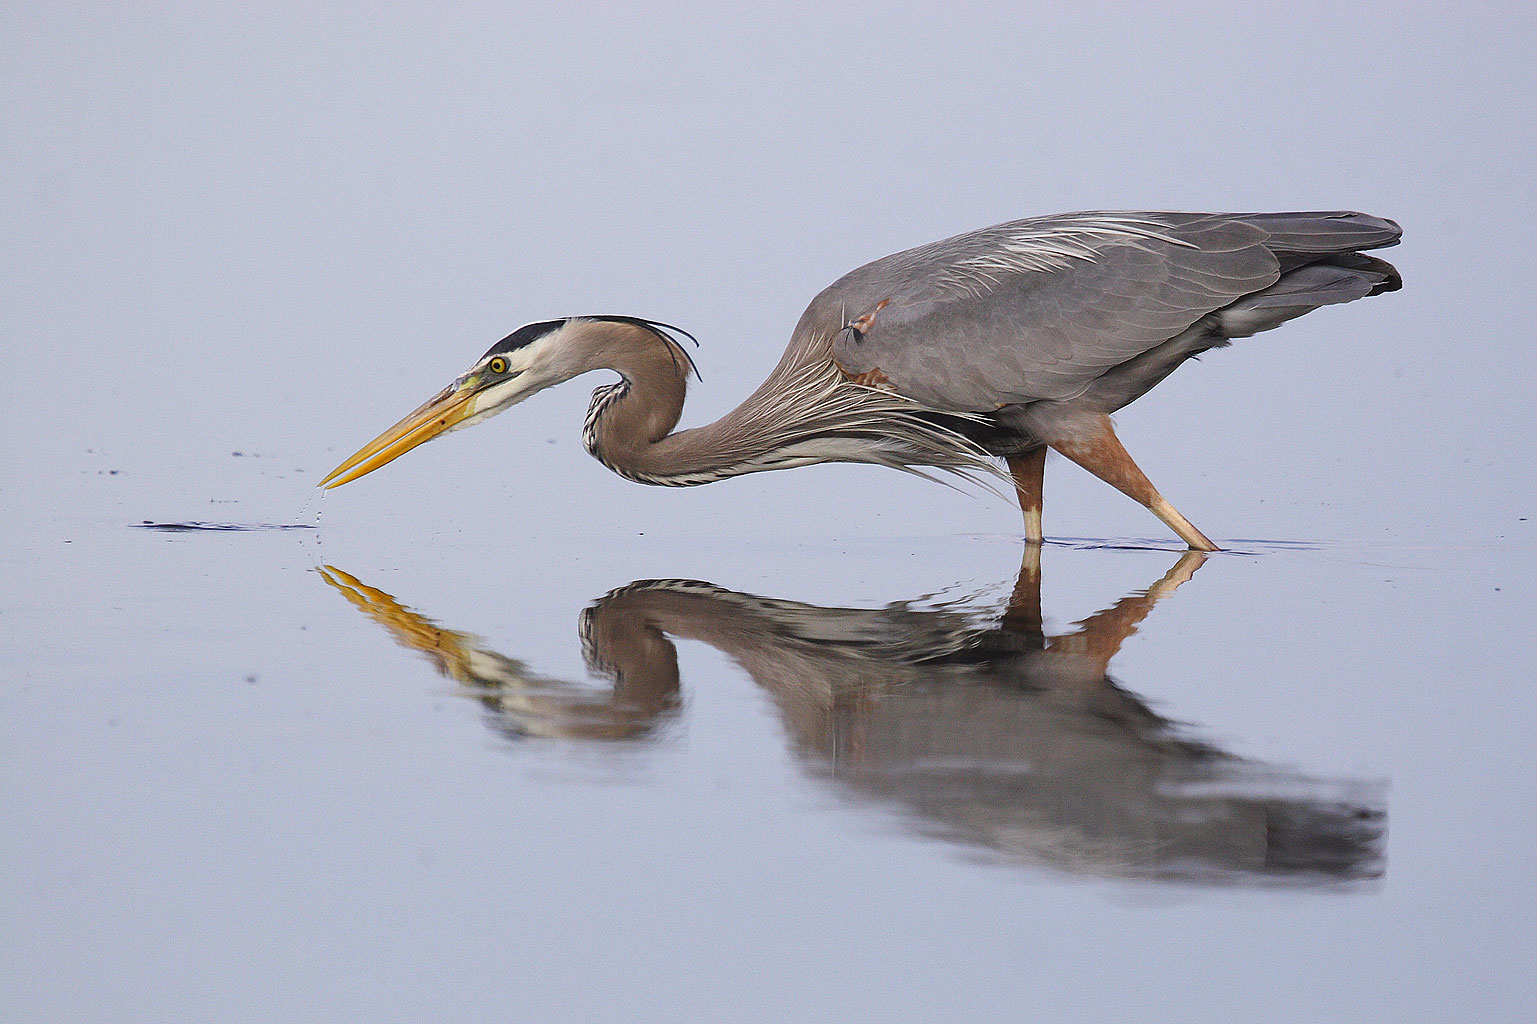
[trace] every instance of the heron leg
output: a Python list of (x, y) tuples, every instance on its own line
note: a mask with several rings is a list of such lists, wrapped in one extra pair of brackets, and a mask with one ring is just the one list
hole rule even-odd
[(1051, 441), (1051, 446), (1071, 460), (1148, 508), (1195, 551), (1217, 551), (1218, 547), (1163, 498), (1128, 454), (1115, 434), (1109, 415), (1097, 415), (1090, 430), (1075, 431), (1073, 436)]
[(1044, 467), (1047, 451), (1045, 445), (1021, 455), (1008, 456), (1006, 460), (1012, 476), (1024, 518), (1026, 539), (1029, 544), (1038, 545), (1043, 542), (1042, 516)]

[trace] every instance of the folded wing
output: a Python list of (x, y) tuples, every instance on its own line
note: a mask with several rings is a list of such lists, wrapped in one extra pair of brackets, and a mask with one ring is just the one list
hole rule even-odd
[(1074, 398), (1107, 372), (1202, 322), (1217, 337), (1238, 337), (1264, 330), (1325, 304), (1345, 301), (1399, 286), (1391, 266), (1357, 251), (1394, 244), (1401, 233), (1394, 222), (1349, 212), (1267, 214), (1080, 213), (1009, 222), (889, 256), (851, 272), (820, 295), (812, 307), (836, 305), (842, 329), (834, 341), (834, 357), (847, 374), (877, 373), (896, 390), (935, 409), (986, 413), (1005, 405)]

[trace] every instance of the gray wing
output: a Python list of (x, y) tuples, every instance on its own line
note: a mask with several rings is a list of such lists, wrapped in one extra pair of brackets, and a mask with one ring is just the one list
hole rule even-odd
[(821, 294), (808, 312), (808, 322), (838, 317), (833, 356), (847, 374), (870, 374), (934, 409), (989, 412), (1003, 405), (1074, 397), (1107, 371), (1171, 339), (1211, 313), (1277, 283), (1284, 272), (1354, 250), (1392, 244), (1399, 235), (1393, 222), (1349, 213), (1265, 214), (1081, 213), (1009, 222), (889, 256), (851, 272)]

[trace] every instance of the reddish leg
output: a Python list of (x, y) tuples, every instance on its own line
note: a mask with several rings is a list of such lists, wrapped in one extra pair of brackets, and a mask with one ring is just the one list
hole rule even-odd
[(1148, 479), (1132, 460), (1116, 436), (1108, 416), (1101, 415), (1096, 418), (1093, 429), (1077, 433), (1072, 438), (1052, 442), (1052, 447), (1093, 474), (1145, 506), (1185, 541), (1191, 549), (1203, 551), (1220, 550), (1213, 543), (1161, 496)]
[(1037, 545), (1043, 542), (1042, 519), (1043, 474), (1047, 450), (1044, 446), (1032, 450), (1022, 455), (1006, 457), (1025, 521), (1025, 535), (1028, 543)]

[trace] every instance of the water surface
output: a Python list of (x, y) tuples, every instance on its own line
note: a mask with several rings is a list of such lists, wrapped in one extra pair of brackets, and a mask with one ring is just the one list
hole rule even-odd
[[(0, 347), (0, 1011), (4, 1021), (1014, 1021), (1529, 1021), (1534, 1011), (1535, 578), (1531, 384), (1533, 17), (1526, 8), (1397, 16), (1343, 7), (1034, 10), (953, 4), (933, 11), (660, 8), (606, 13), (281, 10), (91, 11), (11, 4), (0, 37), (4, 340)], [(817, 467), (680, 490), (630, 485), (585, 456), (578, 438), (594, 374), (320, 498), (313, 482), (521, 323), (578, 312), (625, 312), (680, 324), (701, 339), (685, 425), (720, 416), (765, 377), (808, 298), (851, 267), (894, 250), (1020, 215), (1102, 208), (1361, 209), (1403, 222), (1404, 291), (1316, 313), (1187, 366), (1118, 417), (1118, 432), (1155, 484), (1227, 552), (1185, 557), (1144, 511), (1066, 463), (1047, 465), (1045, 551), (1027, 559), (1015, 506), (867, 467)]]

